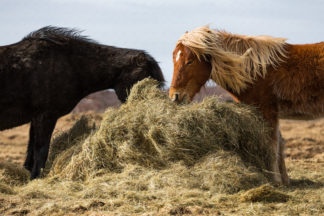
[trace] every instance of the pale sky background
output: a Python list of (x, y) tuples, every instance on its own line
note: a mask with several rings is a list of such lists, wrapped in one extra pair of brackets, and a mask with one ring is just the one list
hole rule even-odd
[(198, 1), (188, 0), (71, 0), (0, 0), (0, 45), (5, 45), (19, 41), (30, 32), (47, 25), (76, 28), (84, 31), (83, 34), (103, 44), (128, 48), (142, 49), (147, 51), (159, 62), (167, 81), (167, 86), (171, 82), (173, 70), (172, 54), (176, 41), (186, 31), (208, 24), (213, 28), (223, 29), (233, 33), (252, 35), (269, 35), (288, 38), (288, 43), (311, 43), (324, 41), (324, 0), (202, 0)]

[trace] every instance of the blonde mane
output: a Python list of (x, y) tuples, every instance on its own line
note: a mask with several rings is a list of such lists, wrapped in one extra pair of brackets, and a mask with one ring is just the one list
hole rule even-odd
[(207, 60), (210, 56), (209, 62), (210, 60), (212, 68), (211, 75), (211, 79), (221, 86), (226, 89), (229, 88), (238, 93), (247, 87), (248, 84), (253, 83), (258, 76), (264, 77), (267, 73), (267, 66), (271, 66), (276, 67), (286, 56), (286, 52), (285, 47), (286, 43), (284, 38), (276, 38), (268, 36), (250, 36), (231, 34), (224, 31), (214, 30), (211, 29), (207, 26), (203, 26), (185, 34), (178, 40), (177, 45), (181, 43), (190, 49), (200, 60), (201, 56)]

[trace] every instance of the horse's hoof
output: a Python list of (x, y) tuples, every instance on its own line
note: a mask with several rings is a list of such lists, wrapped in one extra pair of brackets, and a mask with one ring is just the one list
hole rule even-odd
[(31, 173), (30, 180), (33, 180), (39, 177), (40, 173), (40, 171), (34, 169)]
[(288, 176), (287, 178), (283, 178), (282, 181), (283, 185), (288, 186), (290, 185), (290, 180)]
[(274, 185), (283, 185), (283, 183), (282, 179), (280, 175), (276, 173), (274, 173), (272, 177), (272, 181)]

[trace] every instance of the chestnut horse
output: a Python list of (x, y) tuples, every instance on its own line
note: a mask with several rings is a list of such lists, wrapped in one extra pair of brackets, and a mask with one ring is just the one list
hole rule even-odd
[(236, 102), (242, 102), (257, 107), (261, 112), (264, 118), (273, 129), (272, 134), (272, 145), (275, 156), (269, 168), (272, 174), (272, 178), (276, 183), (288, 185), (289, 181), (284, 160), (284, 143), (279, 141), (279, 117), (287, 118), (299, 116), (305, 118), (316, 118), (322, 116), (324, 112), (324, 42), (314, 44), (296, 45), (286, 43), (284, 38), (275, 38), (268, 36), (248, 36), (232, 34), (223, 31), (213, 30), (205, 26), (184, 34), (179, 40), (173, 53), (174, 71), (169, 97), (174, 101), (180, 102), (184, 100), (191, 101), (194, 96), (210, 78), (230, 93)]

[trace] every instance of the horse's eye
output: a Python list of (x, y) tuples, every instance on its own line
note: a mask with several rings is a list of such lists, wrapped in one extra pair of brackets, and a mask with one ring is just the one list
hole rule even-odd
[(193, 63), (193, 60), (188, 60), (190, 61), (186, 62), (186, 65), (189, 65)]

